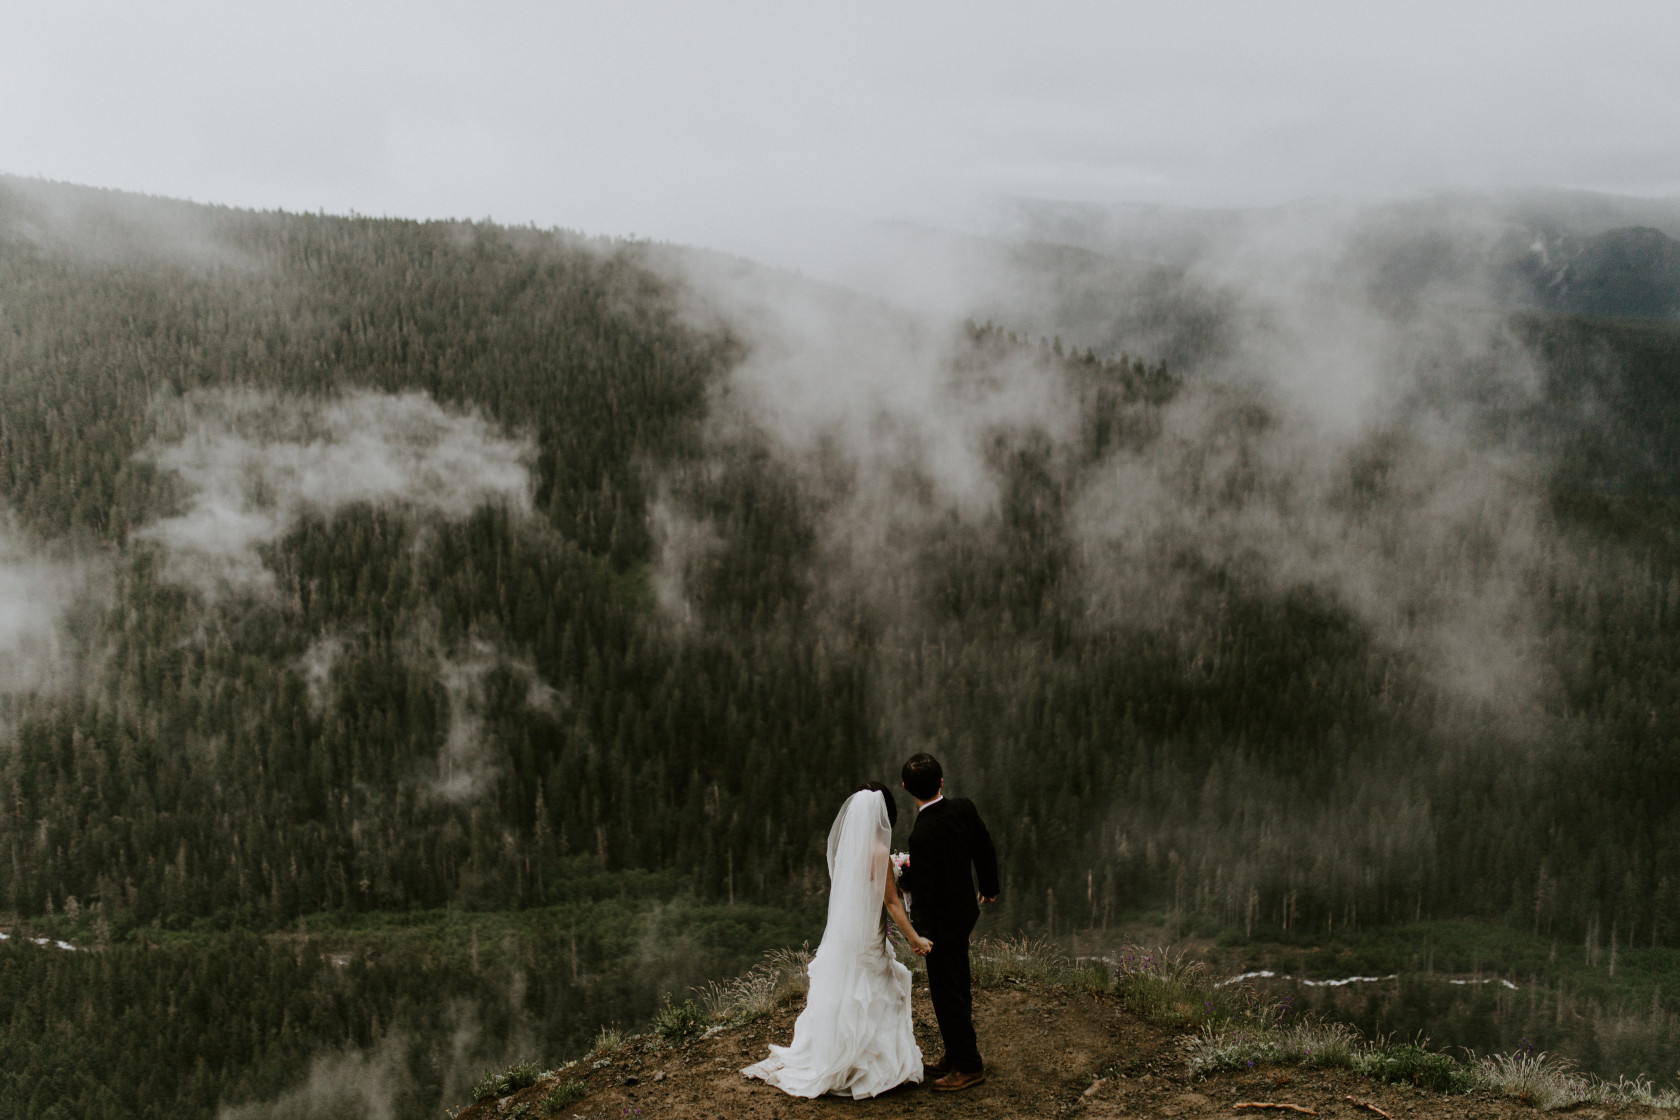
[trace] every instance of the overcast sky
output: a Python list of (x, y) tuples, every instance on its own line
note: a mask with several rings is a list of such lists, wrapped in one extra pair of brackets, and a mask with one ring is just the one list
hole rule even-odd
[(794, 264), (805, 246), (880, 217), (974, 227), (1000, 196), (1209, 205), (1271, 204), (1310, 196), (1396, 196), (1439, 187), (1582, 186), (1635, 194), (1680, 195), (1680, 3), (1354, 3), (858, 3), (458, 3), (7, 2), (0, 6), (0, 171), (240, 205), (417, 216), (481, 217), (706, 244)]

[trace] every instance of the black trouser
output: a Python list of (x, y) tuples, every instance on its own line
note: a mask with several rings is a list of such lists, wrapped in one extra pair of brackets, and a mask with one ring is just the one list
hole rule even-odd
[(983, 1067), (973, 1023), (969, 939), (978, 916), (942, 921), (917, 921), (917, 930), (935, 946), (925, 959), (930, 995), (945, 1047), (944, 1058), (951, 1068), (963, 1072), (981, 1072)]

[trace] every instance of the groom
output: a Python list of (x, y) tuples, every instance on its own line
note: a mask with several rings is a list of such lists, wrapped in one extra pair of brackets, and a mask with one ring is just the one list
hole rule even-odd
[[(993, 903), (999, 890), (996, 854), (990, 837), (971, 800), (943, 798), (943, 768), (930, 754), (921, 753), (908, 760), (902, 768), (902, 786), (917, 801), (918, 815), (908, 842), (909, 865), (900, 881), (901, 888), (912, 893), (912, 921), (918, 932), (934, 944), (926, 959), (928, 985), (946, 1052), (937, 1063), (923, 1065), (936, 1090), (957, 1091), (979, 1084), (986, 1079), (973, 1024), (968, 940), (979, 916), (979, 902)], [(978, 874), (979, 892), (975, 892), (974, 874)]]

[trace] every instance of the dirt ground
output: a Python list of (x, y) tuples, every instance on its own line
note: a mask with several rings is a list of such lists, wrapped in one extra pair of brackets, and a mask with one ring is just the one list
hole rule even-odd
[[(739, 1073), (739, 1069), (766, 1056), (769, 1042), (788, 1043), (800, 1004), (763, 1019), (672, 1048), (647, 1049), (639, 1042), (587, 1059), (547, 1081), (509, 1097), (464, 1108), (456, 1120), (544, 1120), (543, 1098), (561, 1081), (584, 1079), (590, 1091), (581, 1099), (553, 1115), (569, 1120), (936, 1120), (949, 1117), (1059, 1117), (1098, 1120), (1121, 1118), (1295, 1120), (1301, 1113), (1280, 1109), (1237, 1109), (1243, 1103), (1291, 1104), (1333, 1120), (1382, 1120), (1367, 1104), (1398, 1120), (1537, 1120), (1539, 1111), (1511, 1100), (1478, 1094), (1450, 1096), (1370, 1081), (1347, 1071), (1261, 1069), (1189, 1082), (1184, 1068), (1191, 1039), (1153, 1027), (1124, 1012), (1114, 997), (1010, 985), (975, 992), (976, 1025), (989, 1076), (984, 1084), (958, 1093), (937, 1092), (925, 1086), (903, 1088), (870, 1100), (797, 1099)], [(925, 1054), (938, 1055), (942, 1050), (926, 993), (918, 987), (914, 1007), (917, 1036)], [(1572, 1113), (1581, 1120), (1640, 1116), (1647, 1110), (1582, 1108)]]

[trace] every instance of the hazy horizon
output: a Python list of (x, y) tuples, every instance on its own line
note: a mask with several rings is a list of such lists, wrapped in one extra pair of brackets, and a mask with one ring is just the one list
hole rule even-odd
[(1596, 11), (1570, 4), (1423, 5), (1378, 12), (1323, 3), (1151, 5), (1116, 12), (1096, 5), (860, 7), (821, 13), (746, 2), (687, 9), (632, 3), (603, 8), (503, 4), (459, 14), (441, 6), (303, 5), (272, 13), (233, 12), (181, 3), (141, 11), (97, 2), (5, 16), (7, 66), (0, 68), (0, 171), (241, 207), (428, 218), (475, 218), (694, 244), (817, 272), (880, 222), (904, 221), (962, 233), (990, 232), (1006, 199), (1220, 208), (1281, 205), (1306, 199), (1385, 200), (1443, 191), (1571, 187), (1646, 198), (1680, 195), (1680, 76), (1663, 55), (1680, 32), (1680, 9), (1649, 3)]

